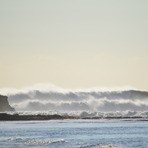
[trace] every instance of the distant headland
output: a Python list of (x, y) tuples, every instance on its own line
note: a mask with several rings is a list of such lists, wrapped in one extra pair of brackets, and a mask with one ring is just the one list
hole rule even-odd
[(0, 112), (14, 111), (16, 110), (10, 106), (8, 102), (8, 98), (9, 97), (5, 96), (0, 95)]

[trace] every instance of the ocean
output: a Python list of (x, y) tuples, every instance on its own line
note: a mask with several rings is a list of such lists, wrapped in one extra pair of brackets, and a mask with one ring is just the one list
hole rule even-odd
[(8, 96), (8, 100), (10, 105), (14, 108), (17, 113), (21, 115), (28, 114), (34, 114), (47, 115), (58, 114), (64, 116), (70, 115), (71, 116), (84, 117), (88, 118), (93, 117), (101, 117), (99, 118), (106, 117), (139, 117), (144, 118), (148, 117), (148, 92), (134, 89), (130, 88), (101, 88), (81, 89), (71, 90), (67, 89), (59, 88), (55, 86), (47, 85), (36, 85), (29, 88), (17, 90), (15, 89), (1, 89), (0, 94)]
[(82, 119), (78, 120), (75, 119), (71, 120), (59, 120), (37, 121), (0, 121), (0, 148), (30, 148), (148, 148), (148, 121), (142, 121), (134, 119), (135, 120), (104, 120), (106, 119), (94, 120), (90, 119), (88, 120)]
[(8, 96), (8, 100), (10, 105), (15, 108), (15, 112), (9, 112), (9, 114), (30, 115), (51, 115), (72, 116), (76, 119), (62, 120), (34, 121), (0, 121), (0, 148), (14, 148), (19, 147), (23, 148), (34, 147), (42, 148), (46, 147), (51, 148), (148, 148), (148, 92), (129, 88), (114, 88), (108, 89), (104, 88), (81, 89), (73, 90), (58, 88), (54, 86), (40, 86), (40, 85), (20, 90), (12, 89), (1, 89), (0, 94)]

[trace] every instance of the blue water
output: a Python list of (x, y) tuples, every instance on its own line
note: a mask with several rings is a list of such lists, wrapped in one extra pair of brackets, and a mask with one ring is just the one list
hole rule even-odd
[(0, 122), (0, 148), (17, 148), (15, 147), (26, 148), (30, 147), (33, 148), (35, 147), (40, 148), (81, 148), (85, 147), (89, 148), (96, 148), (94, 147), (103, 148), (123, 147), (126, 148), (148, 148), (148, 122), (144, 121), (134, 121), (112, 120), (52, 120), (48, 121), (12, 121)]

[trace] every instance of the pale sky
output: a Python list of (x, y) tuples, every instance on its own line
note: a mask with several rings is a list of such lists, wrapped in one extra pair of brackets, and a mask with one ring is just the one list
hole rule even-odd
[(0, 88), (10, 87), (13, 88), (20, 88), (36, 84), (37, 83), (51, 83), (64, 88), (78, 88), (101, 87), (114, 87), (131, 86), (135, 88), (148, 91), (148, 0), (0, 0)]

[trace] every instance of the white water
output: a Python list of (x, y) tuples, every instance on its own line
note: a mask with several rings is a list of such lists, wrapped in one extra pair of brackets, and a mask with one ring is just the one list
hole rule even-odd
[(107, 89), (103, 88), (84, 89), (74, 90), (64, 89), (51, 85), (38, 85), (20, 90), (10, 89), (4, 89), (0, 90), (0, 94), (8, 95), (10, 105), (15, 108), (15, 110), (21, 114), (56, 114), (54, 113), (61, 114), (66, 114), (79, 116), (90, 117), (119, 116), (125, 116), (130, 117), (137, 116), (148, 117), (148, 92), (126, 88), (113, 88)]

